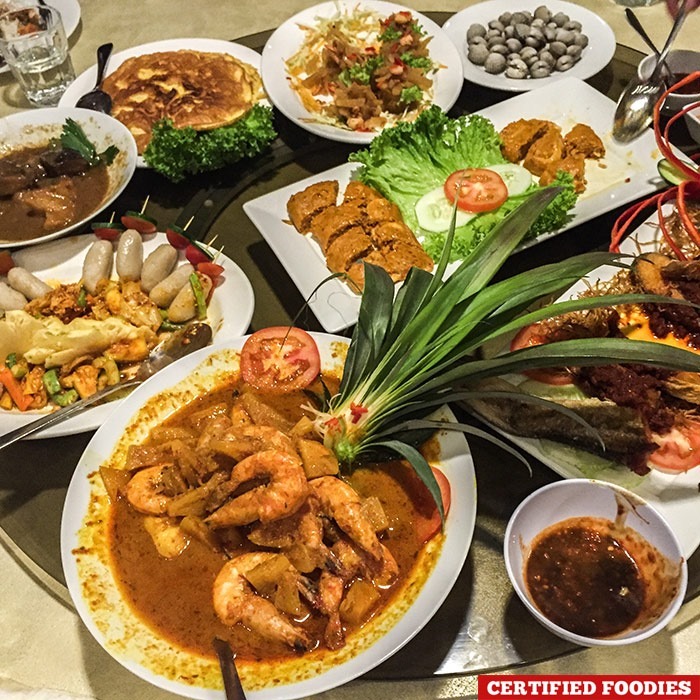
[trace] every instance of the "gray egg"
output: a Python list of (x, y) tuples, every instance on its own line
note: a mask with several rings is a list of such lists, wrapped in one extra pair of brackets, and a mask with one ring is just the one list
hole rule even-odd
[(570, 22), (565, 23), (564, 28), (570, 30), (580, 32), (582, 29), (582, 25), (580, 22), (573, 20), (568, 21)]
[(574, 45), (570, 45), (567, 49), (566, 55), (570, 56), (576, 61), (580, 60), (582, 49), (580, 46)]
[(568, 46), (574, 42), (575, 34), (571, 30), (560, 29), (556, 31), (555, 41), (560, 42)]
[(500, 15), (498, 19), (504, 26), (504, 27), (510, 23), (512, 18), (512, 13), (510, 12), (505, 12)]
[(504, 55), (496, 53), (490, 53), (486, 59), (484, 65), (485, 69), (488, 73), (495, 74), (501, 73), (506, 67), (506, 59)]
[(522, 47), (522, 43), (518, 39), (514, 38), (506, 39), (505, 43), (508, 48), (510, 52), (516, 53), (520, 51)]
[(496, 29), (488, 29), (485, 35), (487, 39), (497, 36), (498, 37), (502, 36), (502, 32)]
[(530, 26), (522, 22), (515, 25), (515, 35), (518, 39), (525, 40), (530, 34)]
[(544, 62), (552, 68), (555, 66), (556, 60), (550, 51), (544, 49), (538, 53), (538, 57), (539, 61)]
[(548, 27), (545, 27), (543, 31), (544, 31), (545, 39), (549, 42), (554, 41), (556, 36), (556, 29), (552, 27), (546, 26)]
[(503, 32), (505, 27), (503, 23), (498, 20), (492, 20), (488, 23), (488, 27), (491, 29), (496, 29), (500, 32), (502, 33)]
[(568, 15), (562, 12), (558, 12), (552, 17), (552, 21), (559, 27), (563, 27), (570, 19)]
[(565, 55), (567, 47), (564, 43), (556, 41), (550, 42), (549, 46), (549, 50), (555, 58)]
[(515, 67), (508, 67), (505, 72), (506, 78), (517, 79), (525, 79), (529, 73), (526, 67), (525, 70)]
[(537, 50), (532, 47), (526, 46), (520, 52), (520, 57), (525, 61), (532, 58), (536, 59), (538, 54)]
[(507, 27), (506, 25), (504, 32), (504, 36), (507, 38), (511, 38), (515, 37), (515, 27), (512, 25), (508, 25)]
[(519, 23), (525, 23), (527, 19), (525, 14), (521, 11), (513, 12), (511, 19), (511, 25), (515, 25)]
[(547, 23), (551, 18), (551, 12), (547, 6), (541, 5), (536, 8), (534, 12), (534, 17), (542, 20)]
[(485, 37), (481, 36), (477, 36), (470, 39), (468, 40), (468, 44), (469, 46), (473, 45), (480, 44), (486, 45), (486, 41)]
[(498, 44), (490, 47), (490, 52), (500, 54), (504, 56), (508, 55), (510, 52), (505, 44)]
[(531, 24), (531, 27), (536, 27), (543, 30), (546, 25), (546, 22), (542, 19), (534, 18)]
[(498, 34), (500, 35), (490, 37), (487, 42), (487, 46), (491, 49), (496, 46), (502, 45), (505, 46), (505, 40), (502, 35)]
[(581, 47), (582, 49), (587, 47), (589, 42), (588, 36), (582, 33), (581, 34), (577, 34), (574, 40), (574, 44)]
[(469, 47), (467, 55), (469, 61), (477, 65), (484, 65), (489, 55), (489, 50), (485, 44), (474, 44)]
[(560, 71), (564, 71), (568, 70), (573, 66), (575, 62), (572, 56), (564, 55), (559, 57), (555, 65), (556, 69)]
[(486, 29), (483, 25), (474, 23), (468, 28), (466, 36), (468, 41), (476, 37), (484, 37), (486, 34)]
[(507, 67), (517, 68), (520, 70), (527, 72), (528, 66), (519, 56), (515, 55), (510, 55), (507, 60)]
[(552, 66), (546, 62), (541, 60), (537, 60), (529, 68), (529, 72), (532, 78), (543, 78), (547, 77), (551, 74), (552, 70)]

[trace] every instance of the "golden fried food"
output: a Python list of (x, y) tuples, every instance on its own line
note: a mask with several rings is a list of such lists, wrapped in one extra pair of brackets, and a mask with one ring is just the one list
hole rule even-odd
[(581, 154), (586, 158), (601, 159), (605, 154), (605, 147), (602, 141), (589, 125), (581, 123), (577, 123), (564, 137), (567, 153), (577, 152)]
[(541, 135), (547, 130), (548, 122), (540, 119), (521, 119), (507, 125), (500, 133), (502, 144), (502, 152), (505, 158), (511, 162), (518, 162), (524, 158), (528, 150)]
[(104, 80), (102, 87), (113, 99), (112, 115), (127, 126), (136, 140), (139, 153), (144, 151), (150, 140), (153, 125), (162, 118), (170, 118), (176, 128), (192, 127), (196, 130), (209, 130), (233, 123), (247, 112), (261, 96), (261, 79), (256, 69), (228, 54), (185, 50), (147, 54), (128, 59)]

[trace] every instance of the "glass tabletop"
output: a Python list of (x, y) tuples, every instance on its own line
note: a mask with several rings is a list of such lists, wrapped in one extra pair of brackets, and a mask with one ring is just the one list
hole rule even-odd
[[(531, 475), (517, 460), (486, 441), (469, 438), (477, 473), (478, 497), (477, 524), (468, 560), (447, 600), (424, 630), (399, 652), (367, 675), (373, 679), (426, 678), (436, 675), (476, 673), (553, 658), (576, 649), (536, 624), (511, 590), (501, 553), (506, 522), (517, 505), (531, 492), (559, 477), (530, 457)], [(277, 114), (276, 121), (279, 137), (268, 154), (251, 163), (234, 167), (174, 185), (149, 170), (140, 170), (114, 206), (115, 210), (139, 209), (148, 194), (148, 212), (163, 226), (174, 223), (182, 226), (192, 218), (191, 229), (200, 240), (215, 241), (243, 270), (253, 285), (257, 302), (250, 330), (291, 322), (311, 330), (323, 330), (275, 255), (243, 212), (242, 205), (249, 200), (345, 162), (352, 146), (319, 140)], [(0, 452), (0, 527), (16, 546), (61, 587), (64, 582), (60, 559), (60, 520), (66, 490), (74, 468), (93, 433), (17, 443)], [(503, 272), (508, 275), (595, 248), (605, 248), (617, 212), (613, 211), (512, 257)], [(611, 64), (587, 82), (614, 100), (634, 73), (642, 55), (619, 45)], [(466, 83), (451, 116), (473, 112), (512, 96)], [(700, 554), (690, 558), (689, 598), (700, 593)], [(260, 51), (268, 36), (268, 32), (236, 40)], [(682, 147), (691, 146), (688, 134), (680, 125), (674, 140)], [(427, 13), (440, 24), (448, 18), (448, 13)]]

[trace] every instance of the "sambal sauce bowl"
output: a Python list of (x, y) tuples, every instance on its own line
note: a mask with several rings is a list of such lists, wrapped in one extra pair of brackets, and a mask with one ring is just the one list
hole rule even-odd
[(639, 496), (617, 485), (589, 479), (570, 479), (550, 484), (532, 493), (516, 508), (507, 526), (504, 544), (504, 558), (509, 577), (518, 596), (533, 616), (548, 630), (567, 641), (583, 646), (615, 646), (633, 643), (649, 637), (664, 628), (674, 616), (683, 602), (688, 578), (687, 565), (676, 536), (662, 516)]

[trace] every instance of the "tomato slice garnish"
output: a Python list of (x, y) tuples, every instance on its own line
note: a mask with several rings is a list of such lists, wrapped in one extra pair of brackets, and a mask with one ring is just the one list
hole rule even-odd
[[(414, 507), (414, 526), (417, 538), (423, 543), (433, 538), (442, 529), (442, 522), (438, 509), (432, 496), (422, 481), (415, 472), (411, 471), (411, 477), (407, 482), (409, 490), (409, 496)], [(451, 487), (449, 481), (443, 472), (438, 467), (431, 467), (440, 490), (445, 517), (447, 517), (451, 504)]]
[(157, 229), (157, 225), (154, 220), (138, 212), (128, 211), (121, 218), (121, 223), (128, 229), (133, 229), (142, 234), (142, 235), (154, 233)]
[(456, 196), (458, 209), (474, 213), (479, 213), (494, 210), (501, 206), (508, 198), (508, 192), (506, 184), (499, 174), (491, 170), (478, 168), (457, 170), (449, 176), (444, 186), (445, 197), (453, 204)]
[[(558, 386), (568, 385), (573, 383), (572, 376), (568, 369), (564, 368), (545, 368), (522, 371), (524, 374), (532, 379), (551, 385)], [(547, 341), (546, 335), (540, 332), (540, 328), (539, 324), (532, 324), (521, 329), (513, 339), (510, 346), (510, 350), (513, 351), (546, 343)]]
[(176, 226), (166, 228), (166, 236), (169, 243), (177, 249), (185, 249), (191, 242), (184, 230)]
[(116, 241), (124, 230), (124, 229), (120, 224), (116, 224), (112, 222), (96, 222), (91, 225), (92, 231), (98, 238), (111, 241)]
[(320, 373), (320, 356), (316, 343), (306, 331), (298, 328), (281, 326), (263, 329), (251, 335), (246, 341), (241, 351), (240, 369), (243, 380), (259, 391), (280, 394), (302, 389), (310, 385)]
[(185, 256), (190, 263), (195, 266), (199, 265), (201, 263), (210, 262), (214, 256), (201, 246), (194, 242), (190, 242), (185, 249)]
[(0, 251), (0, 275), (6, 275), (15, 265), (14, 261), (9, 251)]
[(197, 271), (201, 273), (206, 275), (215, 281), (224, 271), (224, 267), (218, 264), (211, 261), (205, 261), (197, 264), (196, 267)]
[(700, 465), (700, 422), (686, 419), (680, 425), (676, 425), (667, 435), (654, 437), (661, 443), (659, 448), (651, 454), (648, 460), (649, 466), (665, 471), (677, 473), (684, 472)]

